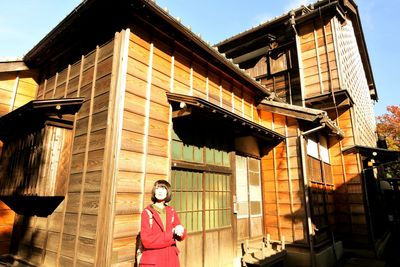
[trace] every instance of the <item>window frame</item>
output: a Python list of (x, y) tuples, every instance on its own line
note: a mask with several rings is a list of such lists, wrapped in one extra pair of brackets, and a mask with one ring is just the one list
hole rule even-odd
[[(333, 185), (333, 181), (332, 166), (330, 162), (329, 139), (321, 134), (314, 134), (307, 137), (306, 149), (307, 173), (310, 181), (327, 185)], [(315, 172), (319, 172), (321, 179), (315, 179)], [(319, 164), (316, 169), (315, 164)]]

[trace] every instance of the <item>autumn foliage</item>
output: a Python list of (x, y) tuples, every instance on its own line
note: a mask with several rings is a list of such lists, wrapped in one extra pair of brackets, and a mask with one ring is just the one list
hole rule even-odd
[(385, 137), (388, 147), (388, 149), (400, 151), (400, 105), (398, 106), (392, 105), (394, 106), (388, 106), (387, 109), (388, 113), (377, 117), (377, 131), (379, 135)]

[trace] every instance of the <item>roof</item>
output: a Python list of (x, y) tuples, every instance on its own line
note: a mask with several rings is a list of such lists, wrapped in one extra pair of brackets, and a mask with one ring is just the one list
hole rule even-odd
[(321, 0), (307, 6), (302, 6), (296, 9), (294, 9), (275, 18), (250, 29), (240, 33), (220, 42), (215, 45), (221, 53), (225, 53), (227, 57), (234, 59), (239, 56), (261, 48), (266, 48), (264, 53), (267, 52), (269, 42), (274, 41), (268, 36), (276, 32), (279, 34), (282, 32), (287, 32), (286, 35), (290, 36), (287, 31), (288, 28), (291, 24), (298, 25), (303, 23), (322, 14), (326, 16), (329, 14), (336, 15), (342, 18), (351, 18), (355, 31), (355, 35), (363, 64), (370, 91), (371, 98), (378, 101), (378, 97), (365, 40), (357, 5), (351, 0)]
[(0, 58), (0, 73), (6, 72), (23, 71), (29, 70), (24, 61), (20, 58)]
[(9, 113), (1, 117), (0, 118), (0, 140), (7, 141), (15, 137), (16, 133), (20, 134), (24, 134), (28, 132), (42, 127), (48, 121), (52, 121), (52, 124), (63, 127), (67, 127), (71, 128), (73, 122), (67, 118), (63, 118), (64, 115), (73, 115), (78, 111), (83, 103), (84, 98), (62, 98), (64, 99), (34, 100), (33, 100)]
[(303, 107), (294, 105), (267, 100), (263, 100), (257, 107), (259, 109), (286, 116), (306, 121), (317, 123), (326, 127), (330, 130), (329, 131), (337, 135), (341, 138), (345, 137), (344, 136), (344, 132), (328, 117), (327, 112), (321, 110)]
[(34, 47), (25, 55), (24, 60), (29, 66), (36, 67), (46, 64), (46, 62), (55, 60), (55, 56), (60, 58), (74, 49), (81, 53), (74, 56), (78, 59), (87, 45), (87, 53), (91, 51), (96, 46), (113, 38), (115, 32), (131, 26), (132, 22), (136, 22), (147, 25), (152, 27), (156, 26), (160, 32), (167, 32), (176, 42), (180, 42), (187, 46), (191, 46), (194, 51), (201, 53), (201, 56), (224, 72), (234, 76), (240, 82), (249, 87), (262, 96), (270, 96), (269, 91), (263, 86), (252, 78), (230, 60), (220, 53), (208, 43), (202, 40), (200, 36), (194, 33), (187, 27), (182, 24), (179, 19), (172, 17), (168, 12), (157, 5), (154, 1), (146, 0), (136, 0), (118, 1), (111, 4), (107, 1), (95, 0), (85, 0), (78, 6)]
[(260, 138), (266, 140), (272, 141), (272, 143), (278, 143), (284, 140), (286, 137), (278, 133), (261, 125), (236, 114), (206, 100), (199, 97), (185, 95), (181, 94), (173, 93), (167, 93), (168, 101), (178, 103), (176, 104), (185, 103), (184, 107), (180, 106), (174, 109), (179, 111), (175, 113), (176, 117), (183, 116), (191, 115), (189, 110), (186, 114), (185, 106), (193, 107), (201, 110), (204, 114), (208, 113), (211, 118), (219, 120), (231, 125), (233, 129), (241, 134), (244, 132), (248, 132), (255, 136)]
[(382, 148), (372, 147), (366, 146), (357, 145), (349, 147), (343, 149), (342, 151), (344, 154), (351, 153), (355, 153), (355, 152), (367, 155), (377, 154), (376, 155), (380, 154), (384, 156), (392, 156), (399, 157), (400, 159), (400, 151), (391, 150)]

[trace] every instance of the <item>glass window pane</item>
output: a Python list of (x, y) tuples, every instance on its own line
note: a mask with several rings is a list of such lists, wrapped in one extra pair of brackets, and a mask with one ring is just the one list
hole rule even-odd
[(186, 192), (182, 192), (182, 211), (187, 211), (188, 209), (188, 195), (190, 195)]
[(206, 148), (206, 163), (210, 164), (214, 164), (214, 151), (211, 149), (210, 148)]
[(187, 185), (185, 189), (189, 191), (192, 191), (193, 189), (193, 173), (191, 172), (186, 172), (187, 174), (187, 178), (186, 178), (187, 180), (186, 181)]
[(187, 231), (191, 232), (193, 230), (193, 226), (192, 213), (188, 212), (190, 213), (187, 213), (187, 218), (186, 223), (185, 227), (186, 226)]
[(193, 231), (197, 231), (198, 229), (198, 224), (199, 226), (198, 221), (198, 214), (199, 213), (195, 212), (192, 214), (193, 218), (193, 222), (192, 229)]
[(194, 162), (199, 163), (203, 163), (203, 149), (199, 147), (194, 147)]
[(317, 159), (319, 158), (318, 149), (318, 143), (314, 140), (310, 138), (307, 141), (307, 153), (308, 155), (313, 157)]
[(249, 158), (248, 157), (249, 165), (249, 170), (253, 172), (259, 172), (259, 161), (257, 159)]
[(185, 195), (187, 195), (187, 209), (188, 211), (192, 211), (193, 209), (193, 193), (189, 192)]
[(181, 190), (186, 190), (187, 188), (187, 176), (190, 175), (190, 172), (180, 172), (182, 173), (181, 178)]
[(182, 172), (180, 171), (176, 171), (175, 181), (175, 185), (174, 187), (178, 190), (182, 189), (181, 188), (181, 180)]
[(174, 171), (171, 171), (171, 189), (174, 191), (176, 188), (176, 171), (172, 170)]
[(218, 165), (223, 165), (222, 151), (218, 150), (215, 150), (215, 164)]
[(209, 207), (210, 211), (212, 209), (214, 209), (214, 195), (211, 191), (211, 193), (209, 193), (210, 200), (209, 201), (209, 205), (210, 203)]
[(238, 209), (238, 218), (248, 217), (249, 213), (248, 212), (248, 202), (243, 202), (239, 203), (238, 201), (237, 205)]
[(324, 136), (320, 136), (319, 140), (320, 142), (320, 147), (319, 145), (320, 151), (321, 160), (326, 163), (330, 163), (329, 153), (327, 140)]
[(206, 192), (205, 195), (205, 209), (208, 210), (210, 209), (210, 193)]
[(193, 162), (193, 146), (188, 145), (184, 145), (183, 148), (183, 160)]
[(200, 191), (197, 196), (198, 196), (198, 210), (204, 209), (203, 208), (203, 199), (202, 197), (203, 195)]
[(205, 211), (205, 225), (206, 223), (205, 227), (207, 230), (210, 229), (210, 211)]
[(203, 186), (202, 179), (203, 175), (199, 173), (200, 174), (197, 174), (198, 183), (197, 184), (197, 188), (198, 190), (202, 190)]
[(187, 213), (180, 213), (179, 216), (180, 220), (182, 225), (186, 226), (187, 225), (186, 214)]
[(227, 225), (231, 225), (231, 216), (229, 212), (228, 213), (226, 217), (228, 221), (227, 220)]
[(223, 152), (223, 165), (227, 167), (230, 167), (230, 160), (229, 153), (227, 152)]
[(257, 201), (251, 201), (251, 215), (261, 215), (261, 202)]
[(198, 230), (202, 230), (203, 229), (202, 224), (203, 226), (202, 218), (203, 220), (203, 213), (201, 212), (196, 213), (198, 214)]
[(173, 196), (173, 204), (172, 204), (177, 211), (180, 211), (181, 209), (181, 204), (180, 206), (181, 198), (180, 194), (179, 192), (175, 192)]
[(198, 210), (199, 208), (198, 209), (198, 204), (197, 193), (195, 192), (190, 193), (192, 194), (192, 209), (194, 210)]
[(172, 140), (172, 159), (179, 160), (181, 160), (183, 156), (182, 149), (183, 145), (182, 143), (178, 141)]
[(223, 185), (224, 175), (218, 175), (217, 180), (218, 180), (217, 184), (218, 184), (217, 190), (219, 191), (223, 191)]
[(249, 181), (250, 185), (256, 186), (260, 186), (260, 184), (259, 173), (251, 172), (249, 172)]
[(218, 226), (218, 211), (215, 210), (210, 213), (210, 215), (211, 213), (213, 217), (212, 218), (212, 225), (209, 225), (213, 228), (217, 228)]

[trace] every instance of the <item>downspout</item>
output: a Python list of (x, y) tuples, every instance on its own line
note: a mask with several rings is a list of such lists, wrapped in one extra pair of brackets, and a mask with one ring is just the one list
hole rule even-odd
[(306, 160), (305, 141), (305, 136), (325, 128), (325, 123), (322, 123), (321, 126), (311, 129), (305, 132), (300, 132), (300, 135), (298, 137), (300, 146), (301, 160), (302, 171), (303, 181), (303, 189), (305, 205), (306, 217), (307, 234), (309, 244), (310, 252), (310, 266), (312, 267), (316, 266), (315, 257), (313, 235), (313, 227), (311, 219), (310, 194), (309, 196), (308, 184)]
[[(306, 135), (319, 130), (325, 127), (325, 123), (320, 126), (309, 130), (305, 132), (301, 131), (298, 137), (298, 144), (300, 145), (301, 161), (303, 181), (303, 193), (306, 216), (306, 222), (307, 234), (308, 242), (310, 250), (310, 266), (313, 267), (317, 265), (315, 263), (314, 252), (313, 231), (311, 219), (311, 212), (309, 203), (310, 201), (308, 189), (308, 182), (306, 168), (306, 156), (304, 148), (305, 143), (304, 138)], [(295, 13), (292, 9), (290, 12), (290, 17), (289, 22), (294, 32), (295, 36), (296, 48), (298, 63), (298, 68), (300, 81), (301, 99), (301, 106), (305, 108), (305, 92), (304, 83), (303, 66), (301, 58), (301, 49), (300, 42), (296, 26)]]

